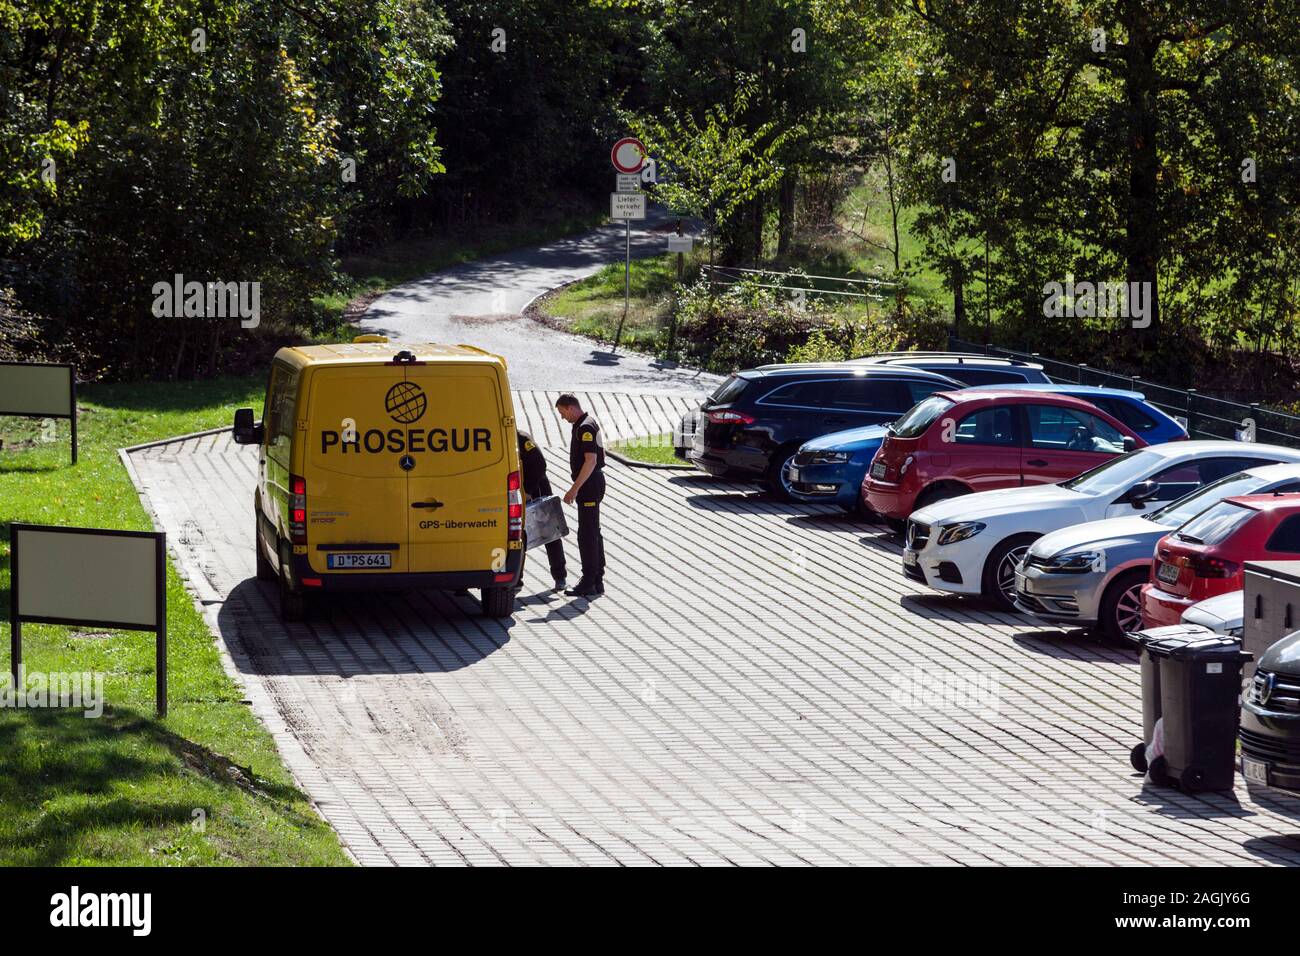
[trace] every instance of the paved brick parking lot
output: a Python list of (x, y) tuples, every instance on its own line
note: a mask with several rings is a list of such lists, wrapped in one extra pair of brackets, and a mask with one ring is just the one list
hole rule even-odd
[[(1267, 793), (1195, 796), (1143, 786), (1126, 761), (1140, 724), (1137, 666), (1132, 654), (936, 593), (917, 594), (899, 573), (899, 544), (879, 529), (831, 509), (777, 504), (747, 487), (685, 473), (611, 465), (605, 522), (610, 565), (605, 596), (591, 602), (548, 594), (544, 561), (531, 564), (513, 626), (479, 617), (475, 599), (423, 593), (347, 598), (308, 624), (282, 626), (273, 589), (253, 580), (251, 497), (256, 456), (220, 434), (136, 450), (128, 455), (137, 485), (293, 772), (362, 864), (535, 864), (539, 863), (1300, 864), (1300, 801)], [(614, 432), (666, 431), (683, 398), (602, 395), (589, 400)], [(566, 462), (546, 394), (520, 393), (516, 404), (560, 473)]]

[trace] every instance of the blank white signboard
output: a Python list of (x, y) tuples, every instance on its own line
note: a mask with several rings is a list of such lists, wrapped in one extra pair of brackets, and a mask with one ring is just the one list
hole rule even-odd
[(18, 569), (18, 612), (25, 618), (62, 618), (90, 622), (113, 623), (149, 629), (158, 626), (156, 600), (156, 541), (155, 537), (17, 529)]
[(0, 364), (0, 414), (39, 416), (68, 416), (72, 414), (71, 401), (71, 367), (12, 364)]

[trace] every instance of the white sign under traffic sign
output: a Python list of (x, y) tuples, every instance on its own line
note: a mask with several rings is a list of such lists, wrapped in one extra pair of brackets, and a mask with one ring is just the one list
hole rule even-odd
[(638, 220), (646, 218), (646, 197), (644, 193), (638, 192), (617, 192), (610, 194), (611, 207), (610, 218), (617, 220)]
[(628, 193), (640, 191), (641, 179), (640, 174), (618, 174), (616, 177), (616, 191), (622, 193)]

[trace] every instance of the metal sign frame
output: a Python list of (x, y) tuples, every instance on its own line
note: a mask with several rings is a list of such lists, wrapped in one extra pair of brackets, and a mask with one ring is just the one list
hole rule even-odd
[[(159, 718), (167, 716), (167, 672), (166, 533), (11, 523), (9, 533), (11, 578), (10, 584), (11, 673), (16, 687), (22, 676), (22, 622), (72, 626), (100, 626), (124, 630), (151, 631), (156, 635), (156, 707)], [(139, 538), (151, 538), (155, 543), (155, 625), (151, 627), (117, 621), (24, 614), (20, 606), (20, 561), (19, 535), (22, 531)]]
[(24, 362), (0, 361), (0, 372), (5, 367), (24, 367), (65, 368), (69, 370), (70, 393), (69, 398), (70, 414), (37, 414), (0, 408), (0, 416), (7, 416), (40, 419), (48, 418), (59, 419), (68, 419), (71, 423), (71, 463), (75, 465), (78, 460), (77, 407), (77, 380), (75, 364), (67, 363)]

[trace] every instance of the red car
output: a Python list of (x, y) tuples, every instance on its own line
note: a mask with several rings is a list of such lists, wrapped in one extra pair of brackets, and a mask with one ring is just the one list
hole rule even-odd
[(936, 393), (918, 404), (894, 424), (872, 462), (861, 488), (862, 502), (898, 530), (912, 511), (933, 502), (971, 492), (1062, 481), (1088, 470), (1121, 453), (1147, 444), (1129, 428), (1087, 401), (1061, 394), (1014, 390), (977, 389)]
[(1184, 611), (1194, 603), (1243, 587), (1242, 566), (1246, 560), (1300, 560), (1300, 492), (1228, 497), (1192, 518), (1157, 543), (1151, 579), (1140, 592), (1143, 628), (1179, 624)]

